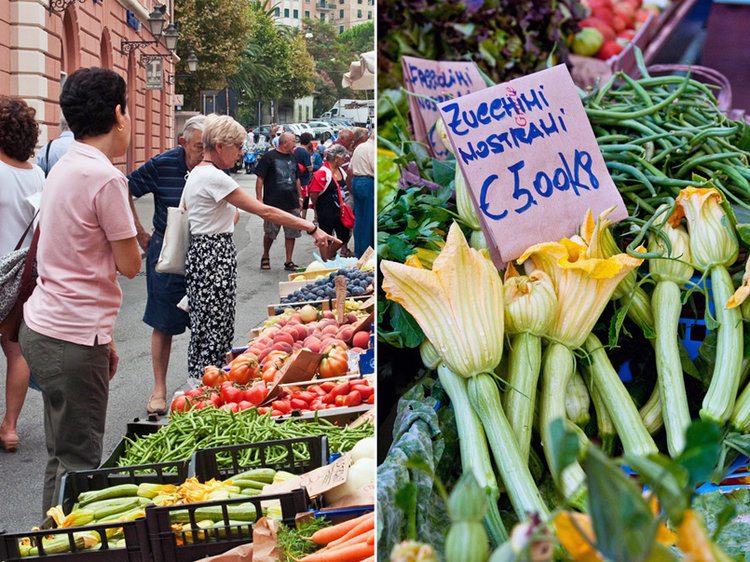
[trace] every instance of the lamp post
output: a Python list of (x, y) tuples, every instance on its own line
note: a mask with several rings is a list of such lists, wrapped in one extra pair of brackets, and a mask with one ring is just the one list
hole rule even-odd
[(177, 79), (186, 78), (188, 77), (197, 70), (198, 63), (199, 61), (195, 53), (191, 52), (187, 58), (188, 74), (170, 74), (167, 76), (166, 83), (170, 85), (175, 84)]
[[(133, 41), (121, 40), (121, 53), (126, 55), (135, 50), (140, 49), (149, 45), (159, 44), (159, 39), (163, 36), (166, 48), (170, 51), (174, 51), (177, 45), (178, 35), (176, 24), (171, 23), (165, 27), (166, 17), (166, 6), (163, 4), (157, 4), (149, 15), (147, 23), (150, 32), (155, 39), (150, 41), (146, 40)], [(152, 58), (167, 58), (172, 55), (147, 55)], [(142, 57), (140, 62), (142, 65), (149, 62)]]

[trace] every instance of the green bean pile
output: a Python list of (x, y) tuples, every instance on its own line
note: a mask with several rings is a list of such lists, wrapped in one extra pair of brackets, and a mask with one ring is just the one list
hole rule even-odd
[(636, 80), (623, 73), (617, 73), (605, 84), (582, 100), (613, 180), (624, 198), (631, 217), (645, 219), (652, 215), (661, 203), (676, 196), (682, 188), (690, 186), (700, 187), (709, 181), (722, 192), (730, 203), (750, 210), (750, 169), (748, 165), (750, 142), (750, 127), (741, 122), (731, 120), (719, 110), (710, 87), (687, 76), (650, 77), (641, 58), (638, 64), (643, 78)]
[[(222, 446), (321, 435), (327, 435), (330, 452), (341, 453), (351, 450), (358, 440), (374, 435), (373, 423), (366, 423), (354, 428), (335, 425), (323, 419), (305, 421), (289, 420), (278, 422), (269, 415), (259, 415), (254, 408), (235, 413), (213, 408), (172, 413), (171, 422), (154, 433), (141, 436), (135, 439), (126, 439), (125, 453), (118, 461), (118, 466), (127, 466), (185, 460), (198, 450)], [(284, 447), (269, 449), (266, 458), (268, 464), (283, 462), (287, 454)], [(243, 466), (252, 466), (258, 462), (258, 451), (248, 450), (238, 457)], [(295, 459), (300, 460), (310, 457), (306, 446), (294, 447)], [(230, 455), (218, 455), (217, 460), (221, 469), (231, 467)]]

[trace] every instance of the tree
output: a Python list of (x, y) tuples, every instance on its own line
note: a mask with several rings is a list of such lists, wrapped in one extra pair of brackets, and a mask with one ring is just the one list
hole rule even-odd
[(250, 13), (246, 0), (175, 0), (175, 20), (179, 27), (180, 38), (177, 48), (177, 53), (181, 60), (177, 66), (177, 73), (187, 74), (186, 59), (191, 52), (195, 53), (199, 60), (198, 70), (179, 82), (179, 89), (185, 96), (185, 108), (200, 110), (200, 89), (221, 88), (227, 86), (227, 77), (235, 73), (239, 67), (243, 51), (236, 46), (246, 44), (249, 35), (251, 22)]

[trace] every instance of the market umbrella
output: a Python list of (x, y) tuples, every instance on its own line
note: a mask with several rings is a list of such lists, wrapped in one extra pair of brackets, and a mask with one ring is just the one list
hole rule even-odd
[(373, 90), (375, 86), (375, 50), (360, 54), (359, 60), (351, 63), (348, 72), (343, 75), (342, 82), (342, 86), (350, 88), (354, 90)]

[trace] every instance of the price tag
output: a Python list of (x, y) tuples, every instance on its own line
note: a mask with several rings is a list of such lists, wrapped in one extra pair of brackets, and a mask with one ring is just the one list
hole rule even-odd
[(517, 259), (532, 244), (557, 240), (575, 233), (589, 207), (595, 215), (611, 207), (616, 207), (610, 217), (615, 222), (628, 216), (625, 205), (610, 176), (570, 74), (563, 64), (456, 99), (438, 104), (458, 163), (465, 177), (486, 238), (496, 263)]
[(440, 139), (436, 137), (434, 127), (439, 115), (437, 103), (452, 99), (486, 88), (486, 84), (474, 62), (460, 62), (438, 61), (402, 56), (402, 62), (405, 87), (410, 92), (431, 97), (434, 101), (412, 96), (408, 96), (415, 132), (416, 140), (427, 144), (436, 158), (445, 159), (449, 153)]

